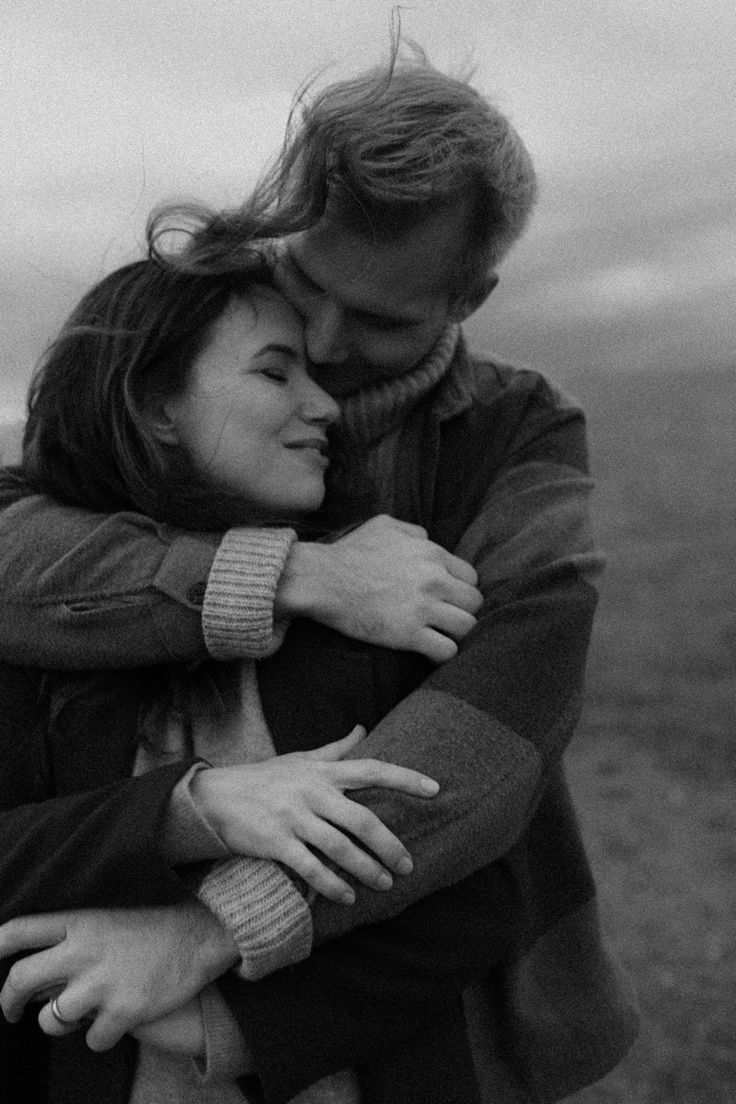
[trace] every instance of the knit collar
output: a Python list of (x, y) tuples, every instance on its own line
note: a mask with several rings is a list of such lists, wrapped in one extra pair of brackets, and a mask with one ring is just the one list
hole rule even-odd
[(338, 445), (352, 449), (370, 447), (397, 428), (426, 394), (434, 388), (447, 373), (452, 363), (459, 337), (459, 325), (451, 324), (443, 332), (425, 358), (413, 369), (405, 374), (370, 385), (346, 397), (341, 403), (341, 418), (334, 432)]

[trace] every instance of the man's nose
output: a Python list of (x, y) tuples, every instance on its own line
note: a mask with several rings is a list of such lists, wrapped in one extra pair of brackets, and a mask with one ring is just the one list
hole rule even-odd
[(343, 363), (347, 356), (347, 347), (343, 312), (337, 304), (324, 300), (319, 303), (313, 304), (306, 321), (305, 334), (306, 351), (310, 361), (315, 365)]

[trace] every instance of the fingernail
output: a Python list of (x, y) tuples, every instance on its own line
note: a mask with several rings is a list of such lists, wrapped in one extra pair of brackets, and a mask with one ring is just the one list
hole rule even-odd
[(411, 873), (413, 869), (413, 862), (409, 856), (405, 856), (398, 861), (396, 868), (397, 872), (404, 875)]
[(421, 789), (426, 793), (431, 794), (436, 794), (439, 790), (439, 783), (434, 780), (427, 778), (422, 778), (420, 785)]
[(351, 890), (345, 890), (341, 895), (340, 899), (343, 904), (347, 905), (351, 905), (355, 903), (355, 893)]
[(384, 871), (379, 874), (375, 882), (377, 889), (386, 890), (391, 888), (393, 884), (393, 880), (388, 872)]

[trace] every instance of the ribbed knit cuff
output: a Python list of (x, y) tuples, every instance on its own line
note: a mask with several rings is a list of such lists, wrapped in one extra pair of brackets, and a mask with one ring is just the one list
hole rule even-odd
[(273, 614), (276, 590), (296, 534), (293, 529), (235, 528), (226, 533), (217, 551), (209, 576), (202, 611), (202, 622), (206, 646), (212, 658), (223, 660), (239, 658), (258, 659), (274, 653), (282, 642), (285, 626), (274, 626)]
[(308, 958), (312, 948), (312, 923), (310, 911), (304, 898), (289, 877), (273, 861), (245, 856), (219, 861), (203, 880), (197, 892), (198, 897), (220, 920), (233, 936), (241, 952), (241, 962), (236, 971), (245, 980), (256, 980), (276, 970)]

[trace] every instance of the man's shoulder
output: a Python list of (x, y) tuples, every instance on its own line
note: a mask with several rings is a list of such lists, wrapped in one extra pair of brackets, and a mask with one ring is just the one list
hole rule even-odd
[(483, 407), (495, 406), (500, 402), (524, 403), (556, 410), (580, 410), (579, 403), (547, 374), (534, 367), (509, 361), (493, 353), (481, 353), (467, 352), (465, 360), (466, 380), (469, 399), (473, 405)]
[(468, 352), (463, 343), (458, 350), (453, 367), (439, 396), (435, 410), (441, 422), (460, 421), (480, 428), (485, 424), (492, 427), (497, 434), (503, 425), (553, 421), (583, 420), (582, 410), (578, 401), (568, 394), (550, 377), (534, 367), (512, 362), (492, 353)]

